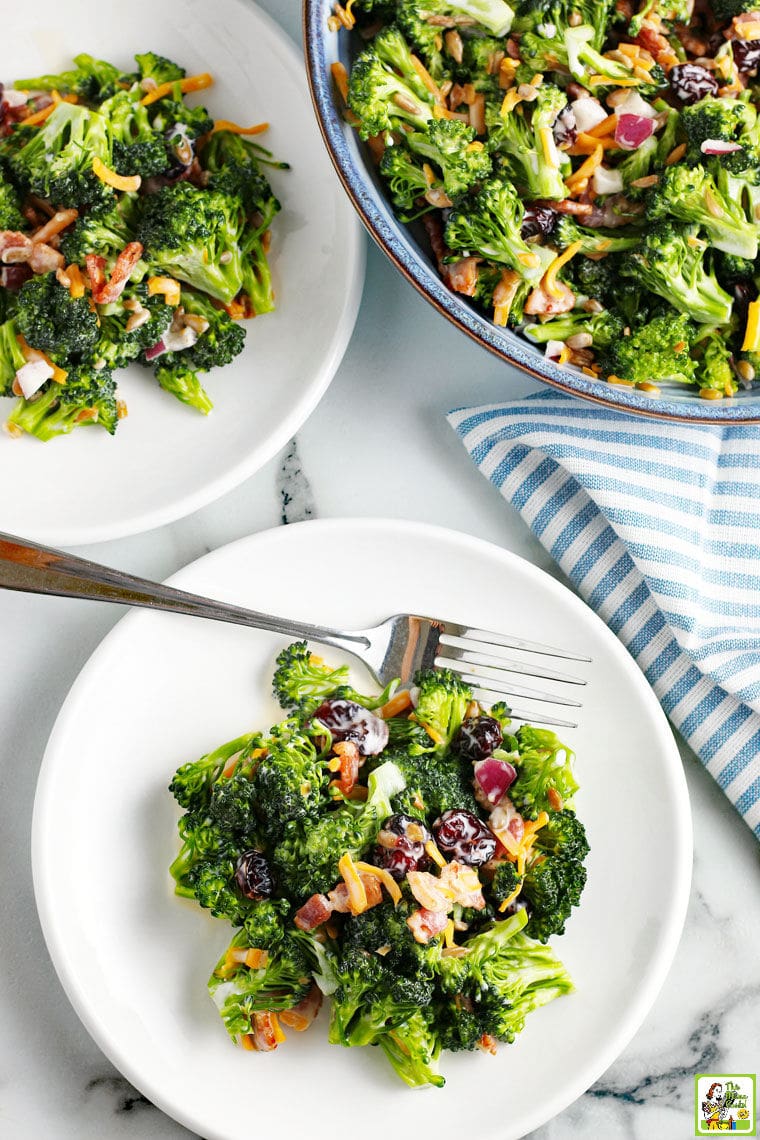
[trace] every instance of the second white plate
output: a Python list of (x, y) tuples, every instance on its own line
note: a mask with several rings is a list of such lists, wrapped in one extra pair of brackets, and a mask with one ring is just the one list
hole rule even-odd
[[(592, 656), (579, 729), (562, 735), (577, 751), (578, 807), (591, 839), (587, 891), (556, 948), (575, 980), (578, 992), (530, 1015), (524, 1035), (496, 1056), (444, 1054), (445, 1089), (414, 1093), (400, 1083), (376, 1049), (341, 1050), (326, 1043), (324, 1018), (305, 1035), (292, 1035), (274, 1055), (255, 1055), (234, 1048), (205, 990), (207, 976), (228, 941), (230, 927), (174, 896), (167, 868), (177, 849), (177, 808), (166, 788), (176, 766), (245, 731), (273, 724), (282, 715), (270, 696), (273, 660), (284, 639), (262, 632), (152, 612), (130, 614), (106, 639), (75, 683), (56, 724), (40, 773), (33, 827), (33, 861), (37, 904), (51, 956), (69, 997), (93, 1037), (124, 1074), (154, 1103), (208, 1140), (250, 1140), (251, 1136), (307, 1134), (314, 1140), (353, 1135), (382, 1140), (400, 1127), (402, 1136), (470, 1135), (485, 1140), (513, 1140), (544, 1123), (589, 1087), (622, 1051), (656, 997), (674, 955), (685, 913), (691, 868), (691, 824), (685, 781), (670, 729), (644, 677), (615, 637), (581, 601), (548, 575), (496, 547), (454, 532), (402, 522), (334, 520), (284, 527), (239, 541), (199, 560), (171, 580), (183, 588), (274, 613), (356, 629), (399, 611), (421, 612), (578, 650)], [(371, 682), (358, 670), (358, 688)]]
[[(131, 0), (126, 21), (121, 7), (92, 0), (41, 0), (33, 6), (17, 4), (4, 13), (4, 32), (0, 46), (0, 81), (65, 70), (75, 54), (85, 51), (130, 69), (133, 53), (154, 50), (178, 61), (190, 74), (209, 71), (216, 84), (201, 97), (213, 116), (244, 122), (270, 121), (270, 129), (261, 141), (293, 169), (270, 174), (284, 208), (273, 223), (272, 259), (278, 310), (246, 323), (246, 349), (231, 365), (208, 374), (204, 382), (216, 407), (207, 418), (158, 389), (150, 371), (135, 366), (117, 375), (130, 412), (113, 438), (97, 428), (82, 428), (44, 445), (31, 437), (15, 440), (0, 432), (0, 529), (48, 544), (69, 546), (104, 540), (156, 527), (200, 508), (253, 474), (285, 444), (314, 408), (337, 369), (354, 326), (364, 278), (364, 247), (360, 228), (325, 155), (308, 96), (302, 59), (293, 43), (269, 17), (245, 0)], [(0, 419), (5, 419), (13, 404), (0, 399)]]

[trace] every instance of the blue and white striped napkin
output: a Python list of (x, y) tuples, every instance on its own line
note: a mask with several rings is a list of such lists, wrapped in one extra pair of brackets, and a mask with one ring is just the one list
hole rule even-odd
[(760, 427), (697, 427), (632, 418), (549, 391), (507, 404), (454, 410), (447, 417), (478, 467), (519, 512), (589, 605), (598, 613), (634, 656), (668, 716), (760, 839)]

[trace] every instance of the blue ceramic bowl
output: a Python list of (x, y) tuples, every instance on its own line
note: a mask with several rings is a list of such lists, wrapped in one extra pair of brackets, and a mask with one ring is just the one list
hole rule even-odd
[(654, 396), (629, 388), (591, 379), (577, 370), (546, 360), (541, 350), (513, 331), (498, 327), (463, 296), (448, 289), (442, 281), (427, 246), (423, 230), (404, 225), (396, 218), (368, 151), (352, 127), (345, 122), (331, 76), (331, 63), (341, 61), (350, 72), (352, 58), (362, 45), (359, 36), (342, 29), (335, 33), (327, 27), (333, 0), (303, 0), (304, 41), (308, 78), (319, 124), (332, 161), (346, 191), (371, 236), (401, 272), (436, 309), (471, 338), (507, 362), (517, 366), (543, 382), (572, 395), (624, 412), (697, 424), (760, 423), (760, 386), (739, 392), (733, 399), (708, 401), (678, 385), (660, 385), (660, 394)]

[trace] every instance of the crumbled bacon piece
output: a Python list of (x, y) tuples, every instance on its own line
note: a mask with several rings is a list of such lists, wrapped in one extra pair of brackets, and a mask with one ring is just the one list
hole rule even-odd
[(333, 908), (325, 895), (314, 893), (301, 907), (294, 916), (295, 925), (300, 929), (308, 932), (321, 925), (330, 918)]
[(109, 281), (105, 279), (105, 262), (103, 258), (89, 253), (85, 260), (92, 287), (93, 300), (98, 304), (110, 304), (117, 300), (125, 288), (131, 273), (142, 255), (143, 247), (140, 242), (129, 242), (118, 256)]
[(427, 944), (431, 938), (442, 932), (448, 922), (448, 914), (443, 911), (430, 911), (423, 907), (411, 914), (406, 921), (416, 941), (423, 944)]

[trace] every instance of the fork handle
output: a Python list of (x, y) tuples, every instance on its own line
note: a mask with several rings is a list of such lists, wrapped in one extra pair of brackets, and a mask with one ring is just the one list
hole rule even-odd
[(311, 639), (349, 650), (368, 647), (368, 639), (362, 635), (285, 619), (197, 595), (122, 572), (62, 551), (29, 542), (0, 532), (0, 588), (20, 592), (111, 602), (202, 617), (279, 633), (292, 637)]

